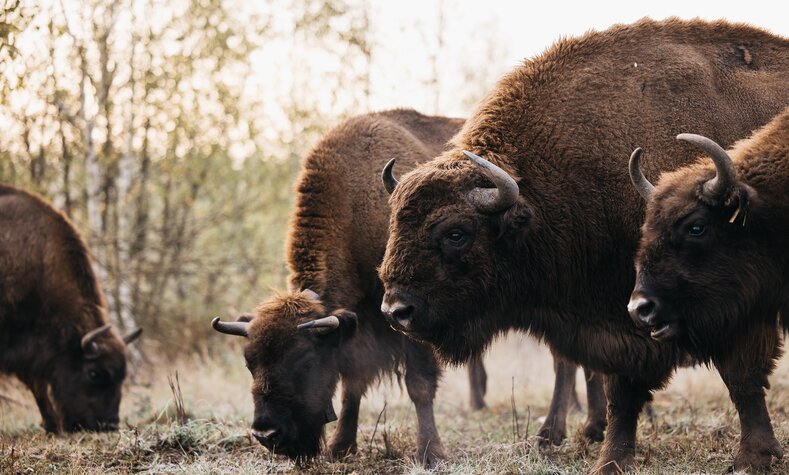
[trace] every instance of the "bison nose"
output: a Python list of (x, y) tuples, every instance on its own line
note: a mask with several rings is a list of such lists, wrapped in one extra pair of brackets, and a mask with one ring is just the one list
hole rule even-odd
[(658, 311), (658, 305), (656, 301), (650, 298), (640, 294), (636, 295), (634, 293), (628, 305), (628, 311), (632, 319), (637, 323), (642, 323), (648, 325), (652, 325), (657, 317)]
[(252, 435), (263, 445), (267, 447), (275, 445), (279, 438), (280, 430), (276, 428), (261, 429), (257, 429), (253, 427), (251, 430)]
[(412, 321), (415, 309), (414, 305), (403, 302), (398, 299), (389, 303), (389, 299), (385, 298), (380, 310), (391, 323), (395, 323), (404, 330), (408, 330), (411, 326)]

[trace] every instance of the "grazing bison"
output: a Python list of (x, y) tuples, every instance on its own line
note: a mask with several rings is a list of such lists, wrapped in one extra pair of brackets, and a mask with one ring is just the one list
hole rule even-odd
[(713, 362), (721, 373), (741, 417), (741, 451), (735, 465), (763, 466), (770, 463), (772, 455), (780, 457), (783, 450), (774, 435), (765, 404), (763, 388), (769, 388), (768, 378), (781, 351), (781, 335), (776, 323), (776, 314), (780, 312), (784, 331), (789, 327), (789, 254), (787, 244), (789, 233), (789, 113), (789, 108), (748, 139), (738, 142), (728, 154), (713, 140), (697, 135), (681, 134), (676, 138), (695, 145), (711, 158), (661, 176), (657, 187), (652, 187), (639, 168), (640, 148), (632, 155), (630, 168), (633, 182), (647, 202), (646, 219), (642, 229), (643, 234), (636, 260), (636, 283), (628, 309), (637, 325), (648, 328), (653, 339), (660, 341), (675, 339), (697, 359)]
[[(612, 473), (633, 465), (637, 415), (654, 390), (666, 384), (676, 364), (688, 356), (677, 344), (656, 341), (632, 322), (625, 307), (634, 283), (633, 261), (644, 207), (630, 184), (624, 161), (637, 144), (661, 152), (648, 168), (678, 168), (694, 158), (692, 152), (669, 138), (689, 125), (727, 145), (769, 121), (789, 103), (789, 40), (746, 25), (716, 21), (646, 20), (564, 40), (504, 77), (454, 138), (452, 149), (406, 174), (391, 195), (390, 234), (380, 272), (386, 290), (382, 310), (395, 328), (421, 341), (432, 343), (443, 359), (459, 363), (481, 352), (495, 335), (515, 327), (545, 340), (556, 352), (607, 376), (608, 427), (594, 471)], [(742, 444), (734, 467), (746, 466), (772, 447)], [(755, 388), (740, 388), (747, 394)]]
[(138, 330), (123, 338), (119, 337), (108, 322), (104, 297), (93, 271), (88, 251), (78, 232), (68, 219), (36, 195), (5, 185), (0, 185), (0, 372), (16, 376), (32, 391), (43, 419), (44, 428), (49, 432), (84, 430), (113, 430), (117, 428), (122, 383), (126, 374), (127, 345), (140, 335)]
[[(327, 446), (332, 455), (341, 456), (356, 449), (357, 421), (361, 398), (373, 382), (404, 369), (406, 389), (416, 408), (419, 425), (417, 458), (431, 466), (445, 454), (433, 418), (433, 402), (440, 370), (430, 348), (393, 331), (379, 310), (383, 289), (375, 271), (385, 249), (389, 208), (385, 192), (377, 185), (382, 162), (397, 152), (409, 168), (437, 154), (462, 124), (462, 120), (425, 116), (411, 110), (395, 110), (356, 117), (335, 128), (307, 155), (297, 189), (298, 193), (288, 241), (289, 294), (271, 298), (259, 306), (255, 316), (226, 324), (214, 318), (213, 325), (217, 331), (248, 337), (245, 356), (254, 380), (252, 389), (255, 405), (252, 433), (268, 449), (295, 458), (310, 457), (319, 453), (324, 424), (335, 419), (331, 400), (339, 379), (343, 380), (342, 407), (338, 425)], [(559, 361), (556, 380), (563, 379), (544, 433), (553, 440), (564, 435), (564, 421), (573, 389), (575, 366)], [(589, 412), (601, 423), (598, 432), (602, 435), (603, 405), (598, 402)], [(588, 392), (604, 398), (599, 383)], [(483, 382), (477, 366), (477, 382)]]

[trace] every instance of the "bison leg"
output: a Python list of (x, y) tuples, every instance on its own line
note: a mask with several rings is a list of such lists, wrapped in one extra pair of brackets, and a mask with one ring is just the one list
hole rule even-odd
[(406, 353), (406, 369), (405, 380), (408, 393), (415, 406), (418, 420), (417, 459), (427, 467), (435, 467), (442, 459), (446, 458), (445, 452), (435, 425), (433, 406), (440, 370), (437, 362), (431, 350), (424, 345), (409, 341)]
[(780, 355), (780, 345), (775, 327), (756, 327), (749, 335), (743, 337), (732, 349), (730, 356), (724, 360), (716, 361), (716, 365), (730, 393), (731, 398), (738, 412), (741, 429), (740, 446), (733, 465), (734, 470), (759, 469), (767, 467), (771, 464), (773, 456), (780, 460), (784, 452), (775, 437), (765, 402), (765, 388), (769, 388), (768, 377), (774, 368), (775, 361)]
[(606, 394), (608, 401), (608, 425), (598, 460), (592, 470), (592, 474), (616, 474), (628, 470), (634, 463), (636, 439), (636, 432), (638, 416), (644, 404), (651, 400), (651, 392), (647, 386), (637, 381), (618, 375), (608, 375), (606, 382)]
[(583, 438), (590, 442), (599, 442), (603, 440), (606, 426), (606, 398), (604, 384), (602, 375), (584, 368), (586, 383), (588, 408), (587, 419), (584, 425), (583, 432)]
[(551, 351), (554, 359), (555, 379), (554, 389), (548, 413), (544, 422), (537, 434), (540, 447), (545, 448), (551, 444), (559, 446), (566, 437), (566, 421), (572, 400), (572, 396), (575, 391), (575, 378), (577, 366)]
[(480, 410), (486, 408), (484, 397), (486, 393), (487, 385), (487, 376), (482, 357), (474, 357), (468, 364), (468, 370), (470, 390), (470, 405), (473, 410)]
[[(356, 452), (357, 448), (356, 437), (357, 437), (358, 421), (360, 402), (369, 384), (369, 381), (359, 381), (358, 378), (347, 378), (343, 378), (342, 391), (342, 405), (337, 426), (328, 443), (329, 454), (334, 458), (341, 458)], [(353, 381), (353, 383), (348, 383), (348, 381)]]
[(49, 396), (48, 385), (45, 381), (36, 379), (31, 381), (24, 381), (33, 394), (42, 417), (42, 424), (46, 432), (54, 433), (58, 433), (60, 430), (58, 422), (57, 412), (53, 405)]

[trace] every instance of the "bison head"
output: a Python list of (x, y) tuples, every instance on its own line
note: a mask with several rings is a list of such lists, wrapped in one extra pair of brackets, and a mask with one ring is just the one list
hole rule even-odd
[(678, 339), (702, 354), (710, 354), (715, 341), (723, 342), (736, 328), (738, 315), (747, 315), (759, 305), (764, 305), (763, 292), (774, 278), (769, 271), (772, 267), (767, 246), (760, 244), (760, 229), (753, 211), (758, 202), (755, 190), (739, 179), (731, 158), (718, 144), (704, 137), (683, 133), (676, 138), (701, 148), (711, 159), (712, 164), (705, 160), (673, 172), (663, 174), (657, 187), (651, 185), (640, 171), (641, 149), (634, 150), (630, 162), (631, 178), (635, 187), (647, 201), (646, 216), (636, 260), (637, 280), (627, 309), (636, 324), (649, 330), (652, 338), (659, 341)]
[(297, 293), (275, 297), (261, 304), (257, 309), (254, 318), (241, 318), (236, 322), (224, 323), (215, 318), (211, 325), (219, 332), (247, 337), (248, 342), (244, 352), (247, 366), (253, 377), (252, 393), (255, 407), (251, 433), (263, 445), (271, 451), (295, 459), (315, 457), (320, 451), (324, 425), (336, 419), (332, 406), (332, 399), (339, 377), (338, 354), (341, 343), (355, 332), (357, 318), (354, 313), (344, 310), (327, 312), (316, 294), (308, 290)]
[(503, 169), (471, 152), (464, 151), (462, 156), (447, 156), (415, 168), (399, 182), (392, 175), (392, 161), (383, 170), (383, 183), (392, 195), (390, 199), (391, 209), (390, 232), (385, 254), (379, 273), (386, 291), (381, 309), (393, 328), (413, 338), (433, 344), (442, 358), (454, 362), (461, 362), (482, 351), (497, 331), (496, 319), (485, 318), (499, 293), (495, 290), (507, 285), (507, 277), (499, 272), (511, 258), (512, 239), (518, 239), (530, 225), (533, 215), (532, 210), (520, 196), (518, 183)]
[(61, 427), (65, 431), (88, 430), (102, 431), (117, 430), (119, 419), (119, 408), (122, 384), (126, 375), (127, 345), (140, 336), (140, 328), (122, 339), (115, 333), (109, 323), (90, 331), (75, 340), (70, 351), (62, 357), (55, 360), (52, 375), (49, 382), (49, 399), (55, 413), (59, 415)]

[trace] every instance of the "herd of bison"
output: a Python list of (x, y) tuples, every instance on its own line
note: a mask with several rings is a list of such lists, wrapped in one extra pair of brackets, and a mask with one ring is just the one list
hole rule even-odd
[[(274, 296), (234, 321), (212, 320), (216, 332), (245, 338), (244, 356), (253, 380), (251, 434), (270, 451), (303, 461), (323, 452), (337, 458), (355, 452), (360, 401), (370, 386), (386, 374), (401, 374), (418, 419), (416, 457), (429, 468), (447, 458), (434, 418), (433, 403), (443, 363), (469, 362), (474, 403), (484, 405), (485, 372), (479, 358), (494, 337), (514, 328), (546, 342), (555, 357), (556, 383), (550, 412), (538, 434), (545, 444), (562, 441), (577, 365), (586, 372), (589, 413), (581, 437), (603, 443), (592, 473), (618, 473), (634, 465), (638, 415), (679, 366), (699, 362), (717, 368), (740, 417), (741, 435), (733, 469), (764, 468), (783, 454), (765, 405), (765, 394), (789, 324), (789, 183), (789, 39), (746, 25), (721, 21), (645, 20), (561, 41), (505, 75), (467, 120), (428, 116), (405, 108), (350, 118), (327, 134), (304, 159), (287, 244), (288, 292)], [(70, 220), (36, 195), (0, 184), (0, 371), (15, 376), (32, 390), (47, 431), (116, 430), (128, 346), (141, 332), (121, 336), (108, 322), (106, 303), (83, 240)], [(342, 405), (338, 418), (331, 402), (341, 379)], [(337, 419), (336, 429), (324, 444), (324, 425)]]

